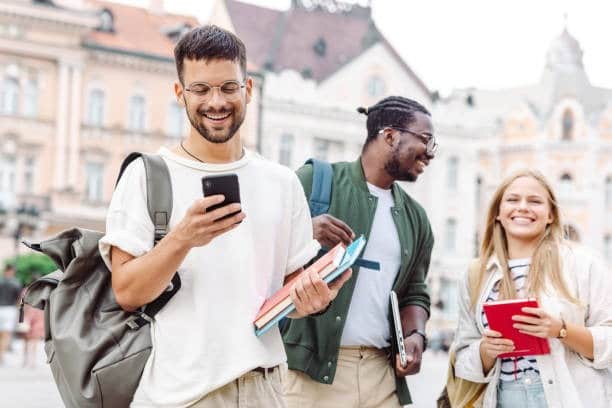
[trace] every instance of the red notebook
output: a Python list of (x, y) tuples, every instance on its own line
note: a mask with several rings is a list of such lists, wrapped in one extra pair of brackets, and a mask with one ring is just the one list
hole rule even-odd
[(539, 307), (536, 299), (514, 299), (510, 300), (484, 303), (483, 308), (490, 328), (501, 333), (503, 338), (511, 339), (514, 343), (515, 349), (513, 352), (500, 354), (499, 357), (503, 358), (524, 356), (529, 355), (535, 355), (550, 354), (549, 344), (547, 339), (529, 335), (520, 332), (513, 327), (514, 322), (511, 316), (518, 315), (526, 315), (521, 309), (524, 307), (530, 307), (535, 308)]

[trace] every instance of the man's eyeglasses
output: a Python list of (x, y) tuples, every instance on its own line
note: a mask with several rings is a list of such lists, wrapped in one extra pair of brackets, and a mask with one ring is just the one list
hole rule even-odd
[[(408, 133), (420, 139), (423, 144), (425, 144), (428, 154), (432, 154), (436, 152), (438, 148), (438, 145), (434, 135), (429, 135), (418, 133), (406, 128), (394, 126), (388, 126), (385, 128), (390, 128), (396, 130), (400, 132)], [(380, 132), (384, 132), (384, 129), (381, 129)]]
[(184, 90), (196, 96), (200, 102), (206, 102), (211, 99), (215, 88), (219, 89), (220, 96), (224, 98), (227, 101), (234, 101), (240, 99), (240, 90), (245, 87), (245, 84), (234, 80), (228, 80), (217, 86), (213, 86), (207, 83), (202, 82), (200, 83), (192, 83)]

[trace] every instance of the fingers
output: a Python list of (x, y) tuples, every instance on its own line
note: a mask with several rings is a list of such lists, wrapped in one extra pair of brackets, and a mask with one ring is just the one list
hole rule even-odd
[(345, 223), (343, 221), (328, 214), (327, 213), (327, 218), (328, 218), (332, 225), (341, 230), (342, 234), (343, 235), (347, 237), (349, 243), (355, 238), (355, 234), (351, 228)]
[(349, 268), (344, 272), (337, 278), (329, 284), (329, 288), (331, 292), (332, 300), (337, 296), (337, 294), (343, 285), (351, 278), (352, 274), (352, 268)]
[(315, 313), (325, 309), (329, 304), (332, 299), (332, 292), (325, 282), (321, 278), (316, 271), (312, 271), (302, 274), (297, 280), (290, 292), (296, 308), (300, 314), (307, 315)]
[(502, 333), (489, 329), (485, 329), (483, 333), (486, 337), (495, 337), (495, 338), (503, 336), (500, 334)]
[(354, 239), (355, 235), (348, 225), (336, 218), (327, 214), (325, 214), (320, 216), (313, 218), (313, 226), (315, 238), (325, 246), (332, 247), (341, 242), (347, 245)]

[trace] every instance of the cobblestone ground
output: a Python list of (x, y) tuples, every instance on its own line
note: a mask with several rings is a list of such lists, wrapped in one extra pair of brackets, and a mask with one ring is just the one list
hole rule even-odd
[[(56, 389), (49, 369), (45, 363), (45, 358), (41, 343), (38, 349), (37, 364), (36, 368), (22, 368), (22, 341), (14, 341), (12, 351), (6, 356), (4, 364), (0, 366), (0, 408), (60, 408), (64, 406)], [(411, 391), (414, 403), (407, 407), (414, 408), (430, 408), (435, 407), (435, 401), (446, 379), (447, 355), (442, 353), (436, 354), (429, 351), (425, 353), (421, 373), (416, 376), (412, 376), (407, 379)]]

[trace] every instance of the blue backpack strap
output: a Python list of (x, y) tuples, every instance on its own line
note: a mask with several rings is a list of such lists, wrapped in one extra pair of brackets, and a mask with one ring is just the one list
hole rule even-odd
[(311, 164), (313, 168), (312, 190), (309, 199), (309, 206), (312, 218), (313, 217), (324, 214), (328, 212), (330, 206), (333, 177), (333, 169), (330, 163), (312, 158), (306, 161), (305, 164)]

